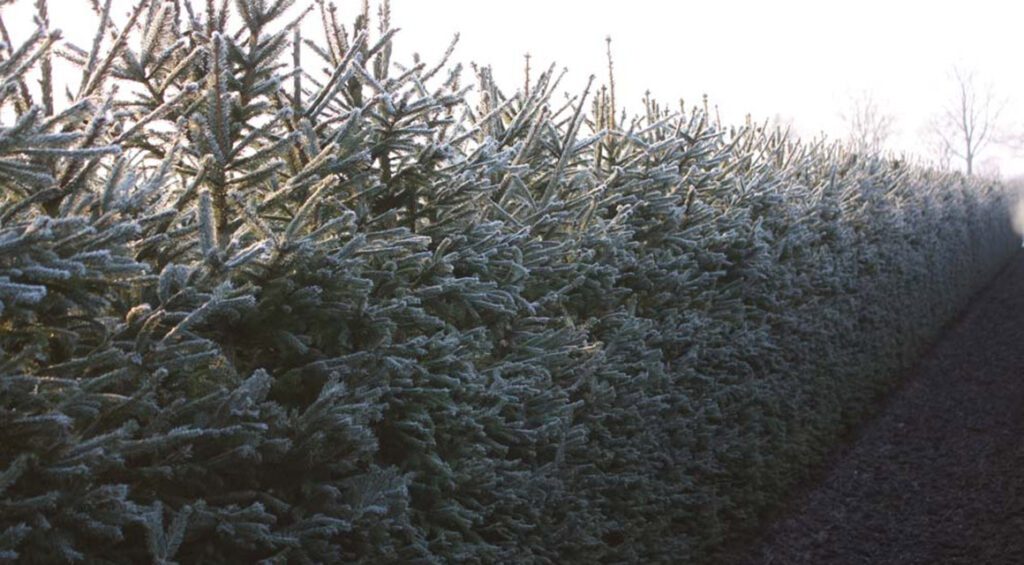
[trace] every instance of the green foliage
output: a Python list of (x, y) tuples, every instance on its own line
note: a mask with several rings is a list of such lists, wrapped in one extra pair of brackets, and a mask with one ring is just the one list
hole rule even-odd
[[(645, 115), (619, 123), (607, 88), (587, 114), (587, 93), (563, 105), (552, 102), (560, 77), (551, 68), (510, 96), (476, 68), (476, 91), (467, 95), (458, 67), (394, 64), (387, 3), (374, 32), (368, 6), (346, 31), (334, 6), (270, 0), (206, 2), (140, 0), (121, 22), (109, 2), (93, 3), (102, 24), (89, 48), (60, 43), (39, 0), (40, 29), (22, 45), (6, 44), (0, 60), (0, 349), (0, 559), (33, 562), (657, 562), (701, 560), (769, 508), (1020, 244), (1010, 227), (1003, 187), (822, 144), (807, 145), (753, 127), (721, 132), (698, 110), (670, 113), (648, 100)], [(55, 103), (52, 58), (57, 55), (82, 67), (82, 80)], [(299, 16), (322, 21), (323, 40), (302, 39)]]

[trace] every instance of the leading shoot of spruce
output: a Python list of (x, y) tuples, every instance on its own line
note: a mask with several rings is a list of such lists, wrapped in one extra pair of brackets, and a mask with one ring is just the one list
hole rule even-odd
[[(778, 130), (720, 125), (706, 107), (665, 106), (649, 97), (641, 115), (620, 117), (612, 83), (560, 99), (560, 72), (535, 68), (521, 85), (496, 85), (488, 68), (463, 69), (446, 61), (393, 61), (390, 7), (287, 0), (62, 0), (94, 9), (99, 25), (90, 44), (74, 45), (54, 31), (58, 1), (33, 0), (34, 20), (8, 17), (19, 4), (0, 0), (0, 389), (0, 561), (115, 563), (520, 563), (679, 562), (706, 560), (774, 504), (951, 315), (1021, 244), (1011, 225), (1009, 193), (999, 183), (925, 168), (823, 142), (805, 144)], [(312, 21), (322, 30), (315, 41), (304, 36)]]

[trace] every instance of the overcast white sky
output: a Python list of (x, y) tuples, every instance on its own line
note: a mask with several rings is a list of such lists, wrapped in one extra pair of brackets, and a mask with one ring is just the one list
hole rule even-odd
[[(396, 56), (418, 51), (430, 62), (442, 54), (454, 32), (462, 33), (456, 59), (493, 65), (496, 78), (510, 91), (522, 81), (523, 55), (529, 51), (538, 70), (553, 61), (571, 70), (566, 87), (580, 89), (591, 72), (606, 77), (605, 36), (612, 35), (619, 103), (636, 109), (646, 89), (663, 101), (674, 102), (683, 97), (692, 105), (706, 92), (719, 107), (724, 122), (741, 123), (746, 112), (760, 119), (776, 116), (792, 121), (799, 134), (809, 137), (821, 132), (840, 137), (844, 133), (839, 114), (853, 94), (869, 90), (885, 111), (896, 116), (894, 150), (920, 150), (926, 123), (954, 94), (948, 74), (954, 64), (974, 70), (1009, 102), (1003, 116), (1008, 129), (1024, 122), (1024, 66), (1019, 62), (1024, 48), (1024, 9), (1006, 0), (976, 0), (972, 2), (868, 0), (841, 3), (822, 0), (703, 0), (698, 2), (653, 0), (392, 0), (394, 25), (403, 29), (397, 39)], [(50, 0), (53, 24), (82, 45), (87, 45), (94, 19), (82, 15), (86, 0)], [(1003, 156), (1000, 165), (1005, 175), (1024, 174), (1024, 159)], [(360, 0), (338, 0), (341, 17), (349, 22), (361, 5)], [(132, 1), (114, 0), (121, 21)], [(18, 6), (3, 9), (14, 19)]]
[[(927, 122), (954, 93), (948, 74), (954, 64), (976, 71), (981, 82), (990, 82), (998, 95), (1009, 100), (1003, 116), (1009, 129), (1024, 122), (1020, 100), (1024, 95), (1024, 5), (1016, 2), (981, 0), (971, 2), (868, 0), (844, 2), (797, 0), (709, 0), (694, 2), (658, 0), (518, 0), (513, 2), (449, 0), (392, 0), (395, 24), (404, 29), (398, 46), (408, 42), (426, 54), (441, 51), (451, 33), (461, 31), (460, 56), (494, 65), (496, 76), (505, 83), (521, 80), (523, 52), (531, 52), (536, 63), (554, 61), (569, 67), (578, 89), (590, 73), (605, 77), (604, 36), (612, 35), (619, 103), (635, 106), (648, 88), (659, 100), (674, 101), (681, 97), (694, 104), (704, 92), (719, 106), (724, 121), (740, 123), (747, 112), (762, 120), (777, 115), (792, 122), (802, 136), (812, 136), (823, 131), (838, 137), (845, 133), (839, 114), (853, 94), (869, 90), (886, 112), (896, 115), (894, 149), (919, 151)], [(1003, 157), (1001, 164), (1004, 174), (1024, 174), (1024, 160)]]

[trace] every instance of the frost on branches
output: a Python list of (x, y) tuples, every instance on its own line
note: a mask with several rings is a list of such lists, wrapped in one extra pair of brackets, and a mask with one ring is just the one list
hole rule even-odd
[[(134, 3), (90, 2), (99, 24), (91, 45), (72, 45), (53, 30), (54, 6), (37, 0), (35, 21), (3, 21), (0, 90), (0, 561), (53, 562), (642, 562), (701, 559), (778, 498), (869, 399), (1015, 250), (1003, 187), (749, 128), (724, 131), (698, 109), (673, 111), (646, 100), (644, 116), (619, 121), (608, 87), (560, 102), (558, 73), (548, 68), (512, 94), (498, 87), (487, 68), (462, 69), (447, 62), (393, 62), (389, 6), (352, 14), (323, 2), (143, 0)], [(54, 66), (70, 64), (81, 70), (63, 85)], [(7, 30), (37, 30), (14, 42)]]

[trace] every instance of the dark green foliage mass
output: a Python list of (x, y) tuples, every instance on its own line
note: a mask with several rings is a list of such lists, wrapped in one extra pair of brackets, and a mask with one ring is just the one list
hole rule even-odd
[[(806, 144), (752, 126), (724, 132), (700, 110), (670, 112), (647, 100), (646, 115), (618, 124), (608, 90), (560, 103), (554, 68), (507, 96), (481, 67), (465, 89), (458, 66), (394, 63), (387, 4), (373, 20), (367, 8), (347, 30), (333, 6), (274, 0), (138, 0), (124, 17), (107, 2), (92, 2), (101, 22), (92, 45), (72, 46), (50, 30), (47, 5), (39, 0), (38, 30), (22, 45), (4, 35), (0, 81), (0, 561), (119, 563), (224, 563), (675, 562), (702, 559), (772, 506), (1020, 244), (1009, 224), (1009, 198), (1001, 185), (852, 153), (836, 145)], [(57, 56), (83, 72), (64, 89), (54, 82)], [(299, 17), (322, 22), (323, 37), (303, 40)]]

